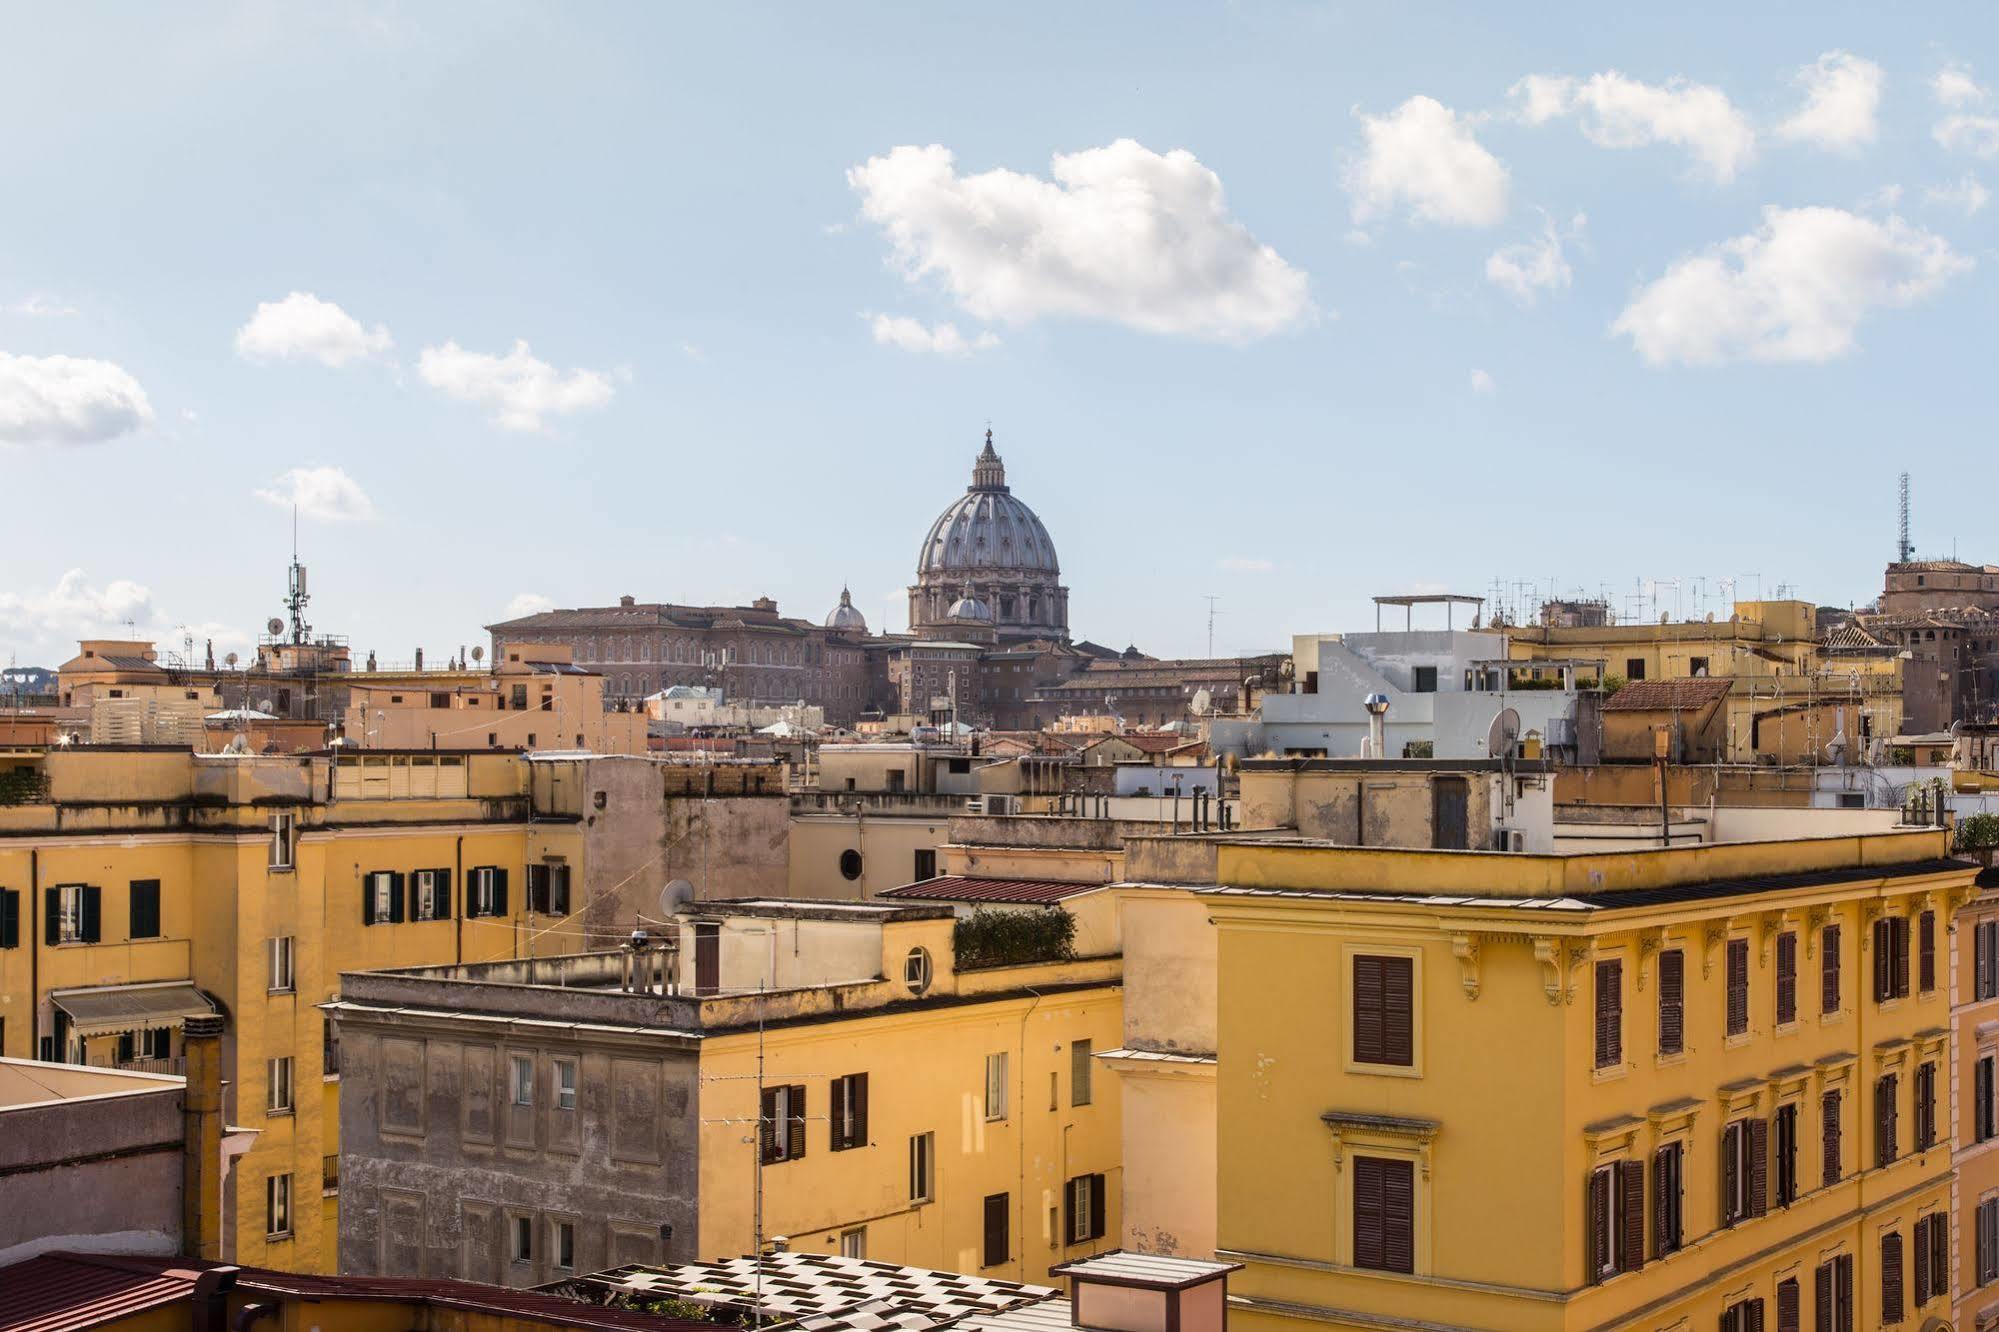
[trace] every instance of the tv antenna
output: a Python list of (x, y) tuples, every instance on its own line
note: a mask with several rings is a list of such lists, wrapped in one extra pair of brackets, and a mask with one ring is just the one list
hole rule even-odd
[(1219, 598), (1217, 594), (1203, 594), (1204, 598), (1208, 603), (1207, 632), (1207, 657), (1212, 660), (1214, 656), (1214, 636), (1216, 616), (1220, 613), (1217, 608)]
[(1910, 474), (1906, 471), (1899, 473), (1898, 494), (1898, 563), (1909, 563), (1912, 558), (1912, 546), (1910, 532)]

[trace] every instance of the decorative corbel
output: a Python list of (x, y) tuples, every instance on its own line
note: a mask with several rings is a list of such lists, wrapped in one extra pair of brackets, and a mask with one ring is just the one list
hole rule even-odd
[(1702, 973), (1704, 979), (1711, 978), (1716, 950), (1725, 943), (1729, 935), (1730, 921), (1726, 918), (1710, 923), (1703, 930)]
[(1534, 954), (1543, 971), (1545, 996), (1551, 1005), (1560, 1006), (1563, 994), (1564, 948), (1563, 941), (1557, 938), (1545, 936), (1533, 937)]
[(1563, 1002), (1573, 1004), (1577, 992), (1579, 973), (1585, 969), (1594, 952), (1594, 945), (1586, 941), (1578, 941), (1569, 945), (1566, 958), (1567, 972), (1567, 982), (1563, 995)]
[(1816, 943), (1824, 927), (1829, 923), (1831, 914), (1829, 906), (1820, 905), (1808, 909), (1805, 925), (1805, 958), (1809, 961), (1816, 956)]
[(1649, 971), (1657, 954), (1662, 950), (1665, 939), (1665, 929), (1661, 926), (1658, 930), (1640, 934), (1637, 938), (1637, 963), (1635, 980), (1637, 991), (1641, 993), (1645, 990)]
[(1480, 991), (1481, 939), (1475, 934), (1457, 934), (1452, 936), (1451, 944), (1453, 954), (1460, 964), (1462, 985), (1468, 1000), (1477, 1001)]
[(1778, 910), (1762, 914), (1759, 944), (1760, 964), (1767, 968), (1770, 964), (1775, 940), (1791, 922), (1789, 910)]
[(1884, 915), (1887, 904), (1879, 899), (1862, 902), (1861, 913), (1860, 952), (1864, 955), (1872, 952), (1873, 923)]

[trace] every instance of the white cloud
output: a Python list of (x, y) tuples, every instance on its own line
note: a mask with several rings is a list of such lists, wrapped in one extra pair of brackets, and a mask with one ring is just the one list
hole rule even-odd
[(520, 618), (554, 609), (555, 604), (552, 599), (542, 594), (531, 592), (522, 592), (513, 597), (505, 607), (502, 618), (508, 620)]
[(1242, 573), (1266, 573), (1274, 571), (1276, 566), (1273, 561), (1261, 558), (1238, 556), (1225, 557), (1219, 562), (1222, 569), (1229, 572)]
[(910, 282), (937, 277), (962, 309), (981, 320), (1017, 324), (1055, 315), (1106, 320), (1146, 332), (1238, 341), (1269, 335), (1313, 317), (1308, 279), (1228, 213), (1219, 176), (1185, 150), (1157, 153), (1123, 138), (1107, 146), (1052, 157), (1051, 180), (1003, 169), (960, 175), (951, 152), (942, 146), (900, 146), (847, 171), (848, 182), (861, 198), (862, 214), (887, 232), (895, 262)]
[(153, 421), (153, 412), (145, 391), (131, 375), (112, 362), (61, 355), (38, 357), (0, 353), (0, 444), (85, 444), (105, 442), (135, 431)]
[(615, 393), (609, 376), (595, 370), (577, 369), (564, 373), (533, 356), (526, 341), (517, 340), (509, 354), (498, 356), (467, 351), (453, 341), (421, 350), (418, 370), (425, 383), (452, 398), (491, 407), (495, 423), (508, 430), (533, 431), (541, 429), (544, 417), (603, 407)]
[(291, 468), (276, 478), (268, 488), (260, 488), (255, 493), (257, 497), (277, 506), (296, 509), (303, 517), (332, 522), (370, 521), (377, 515), (372, 502), (362, 489), (343, 469), (333, 466)]
[(1944, 68), (1932, 77), (1930, 86), (1935, 100), (1941, 105), (1948, 107), (1960, 107), (1983, 104), (1987, 97), (1987, 90), (1975, 80), (1968, 68), (1960, 65), (1951, 65)]
[(1892, 216), (1882, 222), (1828, 206), (1791, 209), (1765, 207), (1761, 228), (1676, 262), (1661, 278), (1642, 288), (1613, 324), (1611, 332), (1630, 336), (1637, 351), (1649, 363), (1711, 364), (1740, 359), (1773, 362), (1823, 362), (1851, 352), (1858, 324), (1874, 309), (1907, 306), (1930, 295), (1972, 264), (1939, 237)]
[(5, 308), (7, 312), (34, 318), (48, 318), (74, 316), (79, 312), (74, 308), (64, 305), (41, 293), (32, 293), (18, 302)]
[(1719, 89), (1676, 78), (1661, 84), (1648, 84), (1612, 70), (1580, 80), (1562, 76), (1528, 75), (1510, 89), (1519, 119), (1535, 126), (1569, 113), (1578, 116), (1582, 132), (1593, 143), (1606, 148), (1632, 148), (1663, 142), (1688, 149), (1715, 181), (1729, 182), (1754, 154), (1755, 134), (1747, 119)]
[(260, 303), (247, 323), (235, 335), (236, 354), (251, 362), (313, 361), (333, 369), (388, 352), (393, 345), (388, 329), (379, 323), (370, 331), (337, 304), (321, 300), (311, 293), (293, 291), (280, 301)]
[(1937, 142), (1948, 150), (1967, 152), (1982, 158), (1999, 157), (1999, 116), (1964, 114), (1945, 116), (1933, 128), (1933, 135)]
[(1805, 103), (1774, 131), (1780, 138), (1811, 143), (1831, 150), (1850, 151), (1875, 141), (1878, 134), (1878, 115), (1884, 79), (1880, 65), (1842, 50), (1823, 53), (1815, 63), (1800, 68), (1794, 81), (1805, 92)]
[(1578, 237), (1586, 224), (1586, 214), (1576, 214), (1566, 236), (1552, 218), (1544, 218), (1543, 234), (1539, 239), (1501, 248), (1488, 257), (1485, 267), (1485, 277), (1523, 305), (1532, 305), (1541, 291), (1566, 291), (1572, 280), (1572, 270), (1563, 249), (1564, 240)]
[(45, 591), (0, 591), (0, 633), (12, 649), (31, 662), (38, 656), (51, 667), (73, 655), (78, 639), (104, 637), (151, 639), (176, 652), (184, 634), (193, 636), (198, 654), (205, 640), (213, 640), (219, 651), (249, 646), (249, 636), (230, 626), (216, 623), (176, 624), (160, 610), (149, 587), (126, 578), (95, 585), (83, 569), (70, 569)]
[(1926, 204), (1960, 209), (1968, 216), (1978, 214), (1990, 201), (1990, 191), (1974, 176), (1968, 173), (1952, 185), (1927, 187), (1924, 193)]
[(897, 347), (906, 351), (960, 357), (999, 345), (999, 338), (988, 331), (981, 331), (975, 338), (967, 339), (954, 324), (947, 322), (929, 326), (911, 317), (874, 314), (870, 317), (873, 339), (879, 344)]
[(1428, 96), (1414, 96), (1383, 116), (1361, 115), (1364, 150), (1348, 167), (1345, 181), (1355, 223), (1366, 225), (1404, 206), (1417, 221), (1454, 225), (1487, 226), (1501, 221), (1507, 213), (1509, 182), (1508, 169), (1474, 137), (1474, 119), (1462, 116)]
[(1475, 368), (1470, 373), (1469, 382), (1471, 389), (1475, 392), (1487, 394), (1496, 390), (1496, 381), (1485, 369)]

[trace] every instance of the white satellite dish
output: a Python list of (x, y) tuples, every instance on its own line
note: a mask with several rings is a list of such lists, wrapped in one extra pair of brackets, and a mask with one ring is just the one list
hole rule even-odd
[(695, 897), (695, 888), (691, 882), (683, 878), (676, 878), (667, 883), (661, 890), (659, 901), (659, 907), (662, 917), (671, 917), (682, 907), (692, 902)]
[(1488, 757), (1509, 758), (1513, 756), (1519, 742), (1521, 723), (1517, 710), (1509, 706), (1501, 709), (1495, 717), (1489, 728), (1487, 743)]
[(277, 617), (272, 617), (267, 622), (267, 632), (272, 636), (276, 636), (282, 633), (285, 627), (284, 621)]
[(473, 646), (470, 651), (471, 658), (474, 662), (478, 662), (482, 660), (484, 655), (484, 649), (480, 646)]
[(1191, 709), (1197, 715), (1208, 713), (1211, 709), (1213, 701), (1211, 691), (1206, 688), (1200, 688), (1194, 694), (1191, 701)]
[(232, 669), (238, 664), (239, 658), (238, 654), (232, 651), (225, 655), (225, 665)]

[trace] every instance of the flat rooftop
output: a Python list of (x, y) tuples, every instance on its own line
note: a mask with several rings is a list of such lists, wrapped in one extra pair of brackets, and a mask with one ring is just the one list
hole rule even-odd
[(186, 1084), (182, 1077), (17, 1059), (0, 1059), (0, 1111), (84, 1099), (148, 1094), (179, 1089)]

